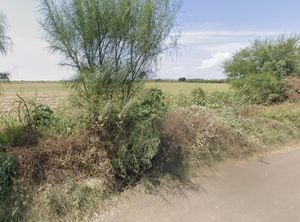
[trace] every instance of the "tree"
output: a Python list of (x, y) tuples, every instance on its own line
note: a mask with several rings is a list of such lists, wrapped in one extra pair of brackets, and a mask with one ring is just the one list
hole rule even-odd
[(274, 75), (279, 78), (283, 78), (295, 74), (299, 74), (300, 70), (300, 56), (299, 37), (296, 36), (294, 37), (281, 36), (273, 40), (257, 40), (248, 47), (245, 48), (236, 53), (231, 59), (225, 62), (224, 67), (225, 72), (229, 78), (234, 80), (242, 78), (250, 74), (254, 74), (269, 73)]
[(134, 95), (137, 84), (148, 78), (153, 72), (159, 55), (165, 51), (168, 50), (176, 45), (177, 35), (175, 34), (170, 35), (175, 23), (175, 17), (179, 8), (179, 3), (171, 0), (67, 0), (63, 1), (45, 0), (41, 0), (41, 12), (43, 17), (41, 24), (45, 32), (45, 38), (50, 45), (51, 52), (59, 53), (65, 57), (62, 64), (75, 68), (79, 74), (75, 80), (77, 84), (76, 90), (82, 89), (81, 98), (87, 100), (93, 97), (93, 103), (102, 100), (110, 100), (120, 96), (125, 103)]
[(7, 31), (7, 25), (6, 20), (4, 15), (0, 12), (0, 54), (5, 55), (7, 53), (9, 46), (11, 42), (10, 38), (8, 37), (6, 33)]
[(281, 36), (272, 40), (257, 40), (249, 46), (239, 51), (229, 60), (224, 63), (224, 70), (233, 86), (236, 89), (251, 102), (257, 103), (276, 102), (283, 101), (285, 97), (285, 92), (282, 81), (287, 77), (300, 74), (300, 56), (299, 37), (295, 36), (291, 37)]
[[(10, 43), (11, 45), (11, 41), (10, 39), (7, 35), (6, 33), (7, 31), (7, 25), (6, 20), (4, 15), (0, 12), (0, 54), (5, 55), (7, 53)], [(9, 79), (9, 73), (3, 72), (5, 73), (1, 73), (0, 71), (0, 81), (8, 81)]]

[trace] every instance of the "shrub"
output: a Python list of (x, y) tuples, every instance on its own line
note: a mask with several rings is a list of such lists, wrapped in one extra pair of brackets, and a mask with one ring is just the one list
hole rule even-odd
[(204, 105), (205, 101), (206, 95), (205, 91), (201, 88), (200, 87), (195, 89), (192, 92), (192, 103), (198, 105)]
[(214, 113), (205, 108), (185, 108), (174, 110), (168, 114), (163, 123), (162, 139), (163, 143), (163, 149), (160, 150), (160, 153), (157, 157), (158, 164), (161, 170), (169, 173), (181, 179), (185, 179), (189, 177), (189, 172), (202, 166), (209, 165), (219, 160), (234, 157), (240, 157), (249, 154), (254, 151), (253, 147), (248, 142), (245, 138), (220, 122)]
[(242, 96), (245, 96), (246, 99), (252, 103), (260, 104), (271, 103), (276, 103), (284, 101), (286, 97), (285, 94), (285, 90), (283, 82), (274, 75), (272, 74), (251, 74), (239, 79), (232, 82), (233, 86), (237, 89)]
[(48, 106), (43, 105), (41, 104), (37, 104), (39, 105), (35, 105), (34, 109), (32, 111), (32, 120), (35, 127), (45, 127), (50, 126), (53, 122), (55, 118), (54, 117), (54, 113), (52, 109)]
[(8, 157), (2, 152), (0, 152), (0, 221), (12, 221), (12, 217), (13, 217), (12, 213), (13, 202), (12, 198), (14, 191), (14, 177), (16, 176), (17, 166), (17, 162), (15, 158)]
[(0, 202), (4, 201), (9, 195), (12, 190), (13, 184), (13, 177), (16, 175), (17, 163), (16, 159), (14, 158), (7, 157), (4, 153), (0, 152)]
[(5, 127), (0, 133), (0, 143), (10, 146), (23, 146), (30, 145), (34, 144), (38, 142), (38, 137), (42, 134), (40, 133), (50, 128), (57, 120), (54, 115), (53, 111), (50, 107), (41, 104), (37, 104), (31, 100), (26, 100), (18, 95), (18, 99), (16, 102), (15, 112), (17, 116), (17, 120), (13, 117), (9, 116), (3, 117)]
[(247, 102), (244, 97), (244, 96), (239, 95), (235, 92), (230, 91), (226, 92), (220, 91), (216, 91), (214, 92), (208, 93), (205, 99), (204, 104), (205, 107), (216, 109), (227, 107), (238, 107), (242, 106), (247, 103)]
[(13, 147), (20, 146), (25, 146), (34, 144), (38, 142), (38, 135), (34, 132), (27, 128), (21, 125), (7, 125), (5, 129), (0, 132), (0, 142), (1, 144)]
[(18, 95), (17, 94), (18, 99), (16, 102), (16, 106), (15, 111), (18, 117), (19, 123), (24, 127), (31, 131), (37, 131), (38, 127), (50, 126), (53, 121), (54, 121), (54, 113), (52, 109), (48, 106), (41, 104), (37, 104), (32, 100), (27, 100), (22, 97)]
[(121, 113), (117, 116), (117, 112), (111, 112), (108, 118), (102, 118), (106, 121), (103, 122), (105, 130), (105, 135), (108, 135), (110, 143), (107, 147), (110, 158), (117, 177), (122, 179), (127, 183), (134, 182), (142, 177), (153, 165), (153, 160), (159, 150), (161, 140), (160, 139), (160, 126), (162, 117), (166, 111), (166, 106), (163, 101), (163, 95), (161, 90), (157, 89), (150, 89), (145, 96), (136, 100), (123, 109)]

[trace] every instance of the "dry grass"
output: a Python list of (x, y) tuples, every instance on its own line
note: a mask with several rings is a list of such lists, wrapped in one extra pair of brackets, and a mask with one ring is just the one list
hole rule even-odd
[(63, 83), (55, 82), (51, 83), (45, 82), (31, 82), (27, 83), (21, 82), (11, 82), (13, 83), (2, 84), (3, 90), (0, 96), (0, 111), (4, 112), (8, 112), (12, 110), (14, 103), (17, 99), (16, 94), (18, 94), (23, 97), (33, 99), (37, 102), (48, 105), (52, 108), (55, 108), (66, 101), (68, 97), (68, 91)]
[[(228, 158), (241, 158), (249, 155), (255, 151), (255, 147), (246, 138), (239, 135), (229, 127), (224, 126), (221, 122), (217, 121), (217, 118), (214, 113), (207, 112), (207, 110), (203, 108), (192, 108), (182, 109), (177, 109), (168, 114), (164, 122), (163, 139), (165, 153), (167, 157), (165, 162), (171, 173), (177, 173), (177, 176), (183, 177), (187, 176), (189, 169), (198, 169), (203, 166), (211, 165), (217, 161)], [(168, 164), (167, 160), (171, 161)]]
[[(25, 98), (34, 99), (37, 103), (41, 103), (49, 106), (54, 109), (58, 108), (68, 100), (69, 93), (67, 88), (64, 83), (60, 82), (11, 82), (13, 83), (3, 84), (3, 90), (0, 96), (0, 111), (4, 112), (8, 112), (12, 110), (14, 102), (16, 101), (16, 94), (18, 94)], [(167, 96), (188, 95), (192, 92), (193, 89), (200, 87), (207, 92), (228, 90), (229, 87), (228, 84), (218, 83), (191, 83), (169, 82), (147, 82), (145, 87), (157, 87), (161, 89)]]
[(104, 151), (99, 147), (99, 143), (91, 137), (83, 134), (68, 138), (50, 138), (40, 141), (39, 144), (33, 146), (27, 147), (9, 149), (9, 154), (17, 157), (19, 164), (19, 176), (30, 183), (38, 184), (49, 183), (54, 184), (64, 182), (68, 178), (72, 178), (76, 180), (94, 177), (106, 178), (109, 179), (108, 175), (110, 174), (110, 165)]
[(288, 99), (291, 101), (300, 101), (300, 77), (291, 77), (286, 80), (286, 86), (288, 90)]

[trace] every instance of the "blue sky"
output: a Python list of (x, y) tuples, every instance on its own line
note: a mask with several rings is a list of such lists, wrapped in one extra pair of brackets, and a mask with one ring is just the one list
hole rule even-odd
[[(222, 63), (240, 48), (245, 47), (252, 41), (257, 38), (269, 38), (283, 33), (288, 34), (300, 33), (300, 0), (294, 0), (205, 0), (183, 0), (183, 6), (178, 16), (178, 26), (181, 30), (181, 37), (179, 43), (179, 47), (172, 57), (165, 55), (161, 56), (160, 70), (156, 73), (158, 78), (163, 78), (176, 79), (182, 76), (190, 78), (203, 78), (208, 79), (221, 78), (225, 77), (222, 71)], [(11, 71), (13, 79), (20, 80), (53, 80), (68, 79), (73, 75), (73, 71), (68, 69), (63, 68), (58, 65), (61, 59), (59, 55), (49, 55), (47, 48), (47, 43), (42, 40), (42, 34), (37, 19), (39, 15), (37, 10), (38, 0), (0, 0), (0, 10), (6, 15), (10, 25), (9, 33), (14, 41), (13, 51), (9, 55), (0, 57), (0, 71)]]

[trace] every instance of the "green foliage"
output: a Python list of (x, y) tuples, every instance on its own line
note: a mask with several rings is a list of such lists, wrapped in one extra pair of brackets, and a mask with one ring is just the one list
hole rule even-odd
[(272, 74), (278, 78), (286, 77), (294, 74), (298, 74), (300, 70), (299, 55), (300, 57), (299, 37), (291, 37), (281, 36), (274, 40), (257, 40), (248, 47), (237, 52), (233, 57), (233, 58), (224, 63), (224, 68), (225, 72), (229, 78), (229, 79), (234, 80), (242, 78), (248, 75), (262, 73), (268, 73)]
[(15, 125), (7, 125), (5, 129), (3, 129), (0, 133), (0, 144), (13, 147), (21, 146), (25, 146), (35, 144), (38, 142), (38, 137), (36, 133), (21, 125), (17, 125), (13, 124)]
[(74, 83), (74, 93), (80, 105), (87, 110), (94, 120), (98, 118), (102, 108), (117, 101), (125, 104), (136, 92), (136, 85), (150, 77), (158, 57), (161, 53), (174, 47), (177, 41), (177, 37), (174, 30), (171, 38), (170, 34), (174, 27), (175, 19), (179, 6), (176, 1), (164, 0), (151, 0), (147, 1), (133, 0), (69, 0), (64, 2), (51, 0), (41, 0), (41, 12), (43, 17), (42, 26), (46, 33), (45, 38), (49, 43), (52, 51), (62, 54), (65, 58), (63, 64), (70, 66), (78, 71), (78, 75)]
[(12, 117), (7, 116), (3, 117), (4, 127), (0, 133), (0, 143), (5, 145), (14, 147), (17, 146), (25, 146), (35, 144), (38, 142), (38, 137), (44, 133), (43, 131), (48, 130), (55, 124), (59, 121), (55, 118), (53, 110), (49, 107), (41, 104), (37, 104), (31, 100), (26, 100), (18, 95), (18, 99), (16, 102), (15, 112), (17, 116), (17, 121)]
[(192, 103), (198, 105), (204, 105), (205, 100), (206, 96), (206, 95), (205, 91), (201, 88), (200, 87), (195, 89), (194, 89), (191, 94), (192, 94)]
[(244, 96), (238, 94), (238, 93), (231, 91), (223, 92), (225, 91), (216, 91), (207, 94), (203, 103), (204, 106), (208, 108), (215, 109), (220, 109), (228, 107), (241, 107), (247, 103), (247, 101)]
[(6, 198), (9, 196), (13, 189), (13, 179), (16, 174), (17, 166), (17, 162), (15, 158), (11, 158), (6, 156), (4, 153), (0, 152), (0, 203), (4, 203), (2, 202), (8, 199)]
[(236, 80), (232, 82), (233, 85), (246, 100), (256, 104), (269, 103), (276, 103), (281, 102), (285, 100), (285, 90), (283, 82), (277, 77), (272, 74), (250, 74), (240, 79)]
[(290, 37), (282, 36), (274, 40), (257, 40), (250, 46), (237, 52), (233, 57), (233, 58), (224, 63), (224, 68), (225, 72), (233, 84), (234, 87), (251, 102), (256, 103), (274, 103), (283, 101), (285, 98), (285, 91), (283, 88), (282, 80), (286, 77), (291, 76), (300, 72), (300, 56), (299, 37)]
[(7, 23), (4, 15), (3, 15), (0, 10), (0, 54), (6, 54), (8, 50), (8, 48), (11, 42), (9, 36), (8, 38), (6, 31), (7, 33)]
[(22, 97), (18, 95), (18, 99), (16, 102), (16, 106), (15, 111), (18, 117), (19, 122), (22, 126), (30, 131), (37, 131), (39, 127), (43, 127), (48, 126), (53, 122), (54, 118), (54, 113), (49, 106), (44, 105), (40, 104), (36, 104), (33, 100), (27, 100)]
[(40, 104), (37, 104), (32, 111), (32, 117), (33, 125), (37, 127), (49, 127), (53, 122), (55, 118), (53, 110), (48, 106)]
[(0, 151), (0, 221), (6, 222), (15, 221), (19, 221), (20, 215), (20, 210), (19, 212), (21, 206), (20, 199), (21, 198), (17, 199), (19, 192), (16, 188), (15, 183), (15, 179), (17, 171), (17, 162), (16, 158), (12, 157), (8, 157), (4, 152)]
[(111, 135), (110, 141), (113, 141), (108, 148), (109, 155), (110, 157), (117, 176), (123, 179), (125, 183), (129, 183), (134, 182), (142, 177), (148, 170), (152, 168), (154, 158), (160, 150), (160, 130), (161, 120), (167, 108), (163, 101), (163, 93), (158, 89), (151, 89), (141, 98), (131, 103), (118, 115), (110, 113), (110, 117), (106, 119), (105, 123), (106, 135)]

